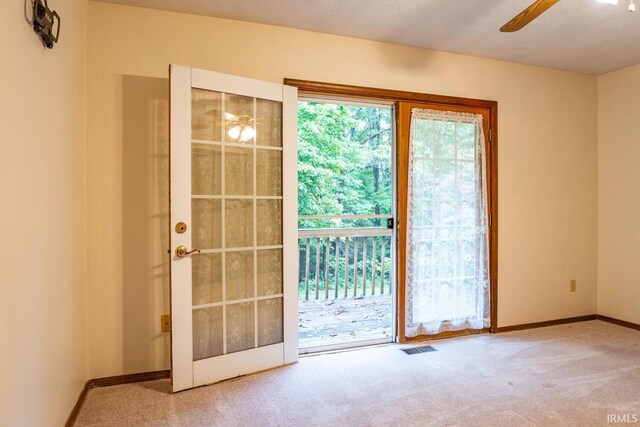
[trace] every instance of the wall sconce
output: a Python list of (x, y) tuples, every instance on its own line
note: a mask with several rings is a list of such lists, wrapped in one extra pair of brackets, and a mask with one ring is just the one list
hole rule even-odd
[(38, 36), (45, 47), (51, 49), (53, 48), (54, 44), (58, 42), (60, 30), (60, 17), (57, 12), (49, 9), (47, 0), (25, 0), (25, 18), (34, 31)]

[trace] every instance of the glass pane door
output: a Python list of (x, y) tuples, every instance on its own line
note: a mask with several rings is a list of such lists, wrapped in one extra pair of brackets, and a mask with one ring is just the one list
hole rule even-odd
[(193, 361), (200, 360), (262, 347), (283, 342), (283, 243), (282, 220), (282, 123), (283, 111), (281, 102), (200, 89), (191, 89), (191, 205), (192, 245), (200, 251), (192, 255), (192, 287)]
[(296, 362), (298, 358), (296, 281), (297, 273), (297, 250), (296, 109), (297, 91), (295, 87), (176, 65), (170, 65), (170, 121), (171, 295), (171, 346), (172, 388), (174, 392)]
[(394, 338), (395, 274), (394, 220), (394, 145), (395, 137), (394, 108), (392, 104), (305, 97), (298, 102), (298, 219), (299, 265), (298, 288), (299, 345), (301, 353), (305, 353), (392, 342)]
[(482, 331), (490, 326), (491, 316), (489, 248), (490, 240), (488, 166), (488, 143), (484, 136), (488, 134), (489, 111), (483, 108), (414, 103), (400, 103), (399, 114), (401, 140), (399, 158), (399, 208), (402, 213), (399, 250), (399, 341), (403, 342), (472, 331)]

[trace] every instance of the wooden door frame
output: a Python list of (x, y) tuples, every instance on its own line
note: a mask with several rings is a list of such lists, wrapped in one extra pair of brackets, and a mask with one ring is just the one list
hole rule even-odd
[[(490, 300), (491, 324), (489, 328), (476, 330), (448, 331), (433, 335), (421, 335), (414, 337), (406, 337), (404, 320), (398, 322), (398, 336), (401, 343), (487, 332), (495, 332), (496, 306), (495, 290), (493, 276), (492, 262), (497, 260), (492, 251), (492, 231), (497, 231), (497, 220), (494, 221), (492, 208), (496, 192), (492, 191), (492, 184), (497, 182), (496, 172), (493, 167), (491, 152), (493, 141), (493, 132), (491, 128), (491, 109), (466, 105), (444, 105), (435, 103), (419, 102), (399, 102), (398, 115), (398, 181), (398, 203), (399, 219), (401, 226), (398, 231), (399, 236), (398, 251), (398, 265), (406, 265), (407, 255), (407, 249), (406, 244), (399, 244), (407, 241), (407, 227), (401, 224), (407, 224), (408, 202), (409, 147), (411, 119), (411, 111), (416, 108), (478, 114), (483, 115), (483, 130), (485, 138), (487, 181), (487, 204), (489, 208), (489, 224)], [(398, 295), (406, 295), (406, 269), (398, 269)], [(406, 313), (405, 299), (399, 298), (398, 303), (398, 313)]]
[[(464, 331), (439, 334), (435, 336), (421, 336), (407, 339), (404, 335), (404, 322), (400, 320), (404, 313), (404, 301), (398, 297), (397, 319), (399, 343), (405, 342), (482, 332), (497, 333), (498, 323), (498, 105), (497, 101), (456, 97), (340, 84), (285, 78), (283, 84), (297, 87), (300, 94), (325, 96), (351, 99), (394, 102), (396, 107), (396, 144), (397, 216), (399, 220), (397, 250), (398, 267), (406, 263), (406, 230), (404, 226), (406, 219), (406, 192), (408, 164), (402, 164), (400, 153), (408, 149), (409, 135), (408, 136), (409, 123), (404, 124), (400, 111), (408, 104), (427, 104), (426, 108), (445, 109), (456, 111), (470, 111), (482, 114), (489, 118), (484, 124), (485, 129), (488, 211), (490, 217), (489, 238), (490, 302), (491, 324), (489, 328), (479, 331)], [(396, 268), (398, 295), (403, 295), (405, 284), (405, 268)], [(400, 197), (404, 189), (404, 197)]]

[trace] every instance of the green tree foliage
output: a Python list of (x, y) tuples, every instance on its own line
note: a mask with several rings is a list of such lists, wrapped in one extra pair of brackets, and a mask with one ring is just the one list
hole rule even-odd
[[(381, 108), (341, 105), (332, 103), (300, 102), (298, 106), (298, 171), (299, 215), (340, 215), (344, 214), (365, 215), (391, 213), (391, 110)], [(344, 220), (305, 220), (300, 222), (300, 228), (342, 228), (376, 226), (383, 225), (381, 220)]]
[[(392, 198), (391, 188), (392, 132), (390, 109), (356, 106), (317, 102), (299, 102), (298, 107), (298, 173), (299, 215), (358, 215), (391, 214)], [(391, 280), (391, 239), (387, 237), (369, 238), (365, 241), (361, 236), (358, 240), (358, 256), (354, 259), (356, 243), (353, 238), (349, 240), (331, 238), (329, 242), (324, 239), (302, 239), (300, 243), (299, 287), (301, 299), (314, 299), (316, 290), (322, 300), (326, 294), (330, 298), (356, 295), (389, 293)], [(304, 229), (327, 228), (379, 227), (386, 225), (384, 219), (342, 219), (334, 220), (323, 219), (319, 220), (300, 220), (299, 227)], [(325, 278), (325, 261), (329, 261), (329, 269)], [(367, 244), (367, 255), (365, 259), (363, 244)], [(374, 290), (374, 274), (376, 286)], [(374, 259), (374, 244), (376, 255)]]

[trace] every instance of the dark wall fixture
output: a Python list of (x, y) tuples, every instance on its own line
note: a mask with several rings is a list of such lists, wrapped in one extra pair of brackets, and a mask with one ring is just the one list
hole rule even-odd
[(25, 0), (25, 18), (34, 31), (38, 36), (46, 48), (52, 49), (55, 43), (57, 43), (60, 31), (60, 18), (57, 12), (49, 9), (47, 0)]

